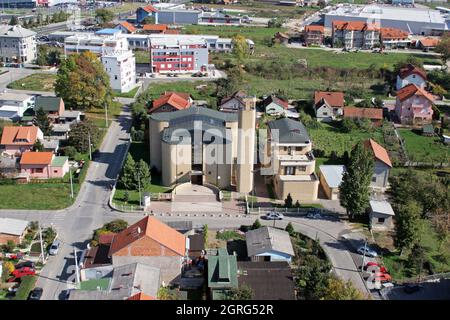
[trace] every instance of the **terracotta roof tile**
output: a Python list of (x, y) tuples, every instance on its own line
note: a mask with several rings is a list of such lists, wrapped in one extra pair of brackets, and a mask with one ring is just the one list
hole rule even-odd
[(2, 137), (0, 144), (5, 145), (33, 145), (36, 141), (38, 133), (39, 128), (35, 126), (15, 127), (4, 127)]
[(439, 39), (435, 38), (426, 37), (419, 40), (419, 41), (423, 47), (435, 47), (440, 42)]
[(143, 9), (145, 11), (151, 13), (149, 12), (153, 12), (155, 13), (159, 11), (151, 5), (146, 5), (148, 6), (142, 7), (140, 8)]
[(343, 117), (346, 118), (365, 118), (373, 120), (382, 120), (383, 118), (383, 110), (379, 108), (368, 108), (348, 107), (344, 107), (343, 110), (344, 110)]
[(181, 256), (185, 256), (186, 246), (186, 237), (174, 229), (154, 218), (150, 217), (146, 217), (116, 235), (113, 239), (111, 246), (109, 255), (111, 256), (118, 251), (130, 245), (134, 242), (144, 237), (148, 237), (166, 247)]
[(140, 301), (149, 300), (158, 300), (155, 297), (149, 296), (141, 292), (140, 293), (136, 293), (135, 295), (129, 297), (127, 300), (142, 300)]
[(314, 97), (315, 105), (323, 99), (331, 106), (334, 107), (343, 107), (344, 105), (344, 93), (342, 92), (328, 92), (316, 91)]
[(146, 31), (159, 31), (163, 32), (167, 30), (168, 26), (165, 24), (146, 24), (143, 26), (143, 30)]
[(435, 100), (433, 96), (429, 93), (428, 92), (412, 83), (411, 83), (397, 91), (397, 97), (401, 102), (415, 95), (419, 96), (423, 96), (429, 100), (431, 103)]
[(182, 110), (187, 108), (191, 106), (189, 100), (181, 96), (177, 93), (167, 92), (169, 93), (164, 94), (157, 99), (153, 101), (153, 105), (149, 112), (153, 112), (162, 106), (166, 104), (170, 105), (178, 110)]
[(370, 150), (371, 150), (375, 158), (384, 163), (390, 167), (392, 167), (392, 164), (388, 154), (387, 150), (380, 145), (372, 139), (369, 139), (364, 142), (365, 147)]
[(400, 69), (399, 73), (399, 77), (402, 79), (403, 79), (412, 74), (415, 74), (420, 76), (424, 79), (426, 80), (427, 78), (425, 71), (419, 68), (418, 68), (411, 64), (409, 64), (405, 67)]
[(309, 25), (305, 27), (305, 32), (311, 32), (318, 31), (323, 33), (324, 31), (324, 26), (320, 25)]
[(126, 21), (124, 21), (119, 24), (126, 29), (130, 32), (132, 32), (130, 33), (136, 32), (137, 28), (135, 27), (130, 23)]
[(373, 23), (369, 24), (365, 22), (359, 21), (333, 21), (332, 25), (334, 30), (335, 29), (339, 30), (358, 31), (374, 30), (378, 30), (380, 29), (379, 24)]
[(20, 160), (20, 164), (23, 165), (48, 165), (52, 162), (53, 154), (52, 152), (26, 152), (24, 153), (23, 153)]
[(175, 29), (168, 29), (164, 31), (164, 34), (178, 34), (180, 33), (179, 30)]
[(380, 28), (380, 33), (381, 37), (383, 40), (394, 39), (406, 39), (409, 37), (409, 33), (403, 30), (395, 28)]

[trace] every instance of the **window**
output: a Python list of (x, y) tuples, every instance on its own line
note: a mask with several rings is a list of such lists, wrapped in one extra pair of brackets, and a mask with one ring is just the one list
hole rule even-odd
[(34, 173), (43, 173), (43, 168), (36, 168), (35, 170), (34, 168)]
[(382, 224), (385, 222), (385, 218), (378, 218), (377, 221), (377, 223)]
[(291, 166), (287, 166), (286, 168), (285, 166), (285, 175), (295, 175), (295, 167)]
[(376, 182), (377, 178), (376, 180), (376, 176), (373, 176), (372, 178), (372, 182)]

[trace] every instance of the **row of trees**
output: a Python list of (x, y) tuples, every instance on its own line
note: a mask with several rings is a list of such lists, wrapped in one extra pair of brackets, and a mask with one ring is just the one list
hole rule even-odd
[(151, 173), (148, 165), (142, 158), (136, 163), (131, 154), (128, 154), (124, 165), (122, 174), (120, 178), (120, 182), (123, 187), (128, 190), (139, 190), (139, 186), (143, 191), (150, 183), (151, 181)]
[(24, 28), (32, 28), (52, 23), (56, 23), (66, 21), (70, 16), (70, 14), (63, 11), (60, 11), (56, 12), (52, 15), (48, 15), (44, 16), (42, 13), (38, 13), (35, 19), (24, 19), (20, 22), (17, 16), (12, 16), (9, 22), (9, 25), (17, 25), (21, 24)]

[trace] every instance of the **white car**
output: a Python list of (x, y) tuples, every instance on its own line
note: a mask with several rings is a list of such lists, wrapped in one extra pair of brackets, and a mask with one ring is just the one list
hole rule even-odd
[(319, 219), (323, 217), (322, 216), (320, 213), (308, 213), (307, 216), (307, 218), (315, 219)]
[(357, 251), (359, 254), (364, 255), (370, 257), (376, 257), (378, 256), (377, 252), (373, 250), (368, 247), (367, 247), (362, 246), (358, 248)]
[(60, 247), (61, 243), (58, 239), (54, 240), (49, 250), (49, 254), (52, 255), (57, 255), (58, 252)]
[(270, 212), (266, 214), (265, 219), (268, 220), (281, 220), (285, 217), (280, 213), (274, 212)]

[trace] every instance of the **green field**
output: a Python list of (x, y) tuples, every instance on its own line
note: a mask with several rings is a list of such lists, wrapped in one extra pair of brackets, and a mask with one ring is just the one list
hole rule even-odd
[(420, 132), (416, 132), (409, 129), (402, 128), (398, 130), (404, 142), (407, 154), (411, 161), (426, 162), (432, 162), (436, 163), (443, 162), (449, 162), (450, 156), (450, 148), (442, 143), (442, 141), (437, 137), (428, 137), (420, 135)]
[(6, 86), (10, 89), (21, 90), (44, 91), (54, 91), (54, 86), (56, 79), (56, 75), (54, 74), (41, 73), (37, 73), (28, 76), (22, 79), (14, 81)]

